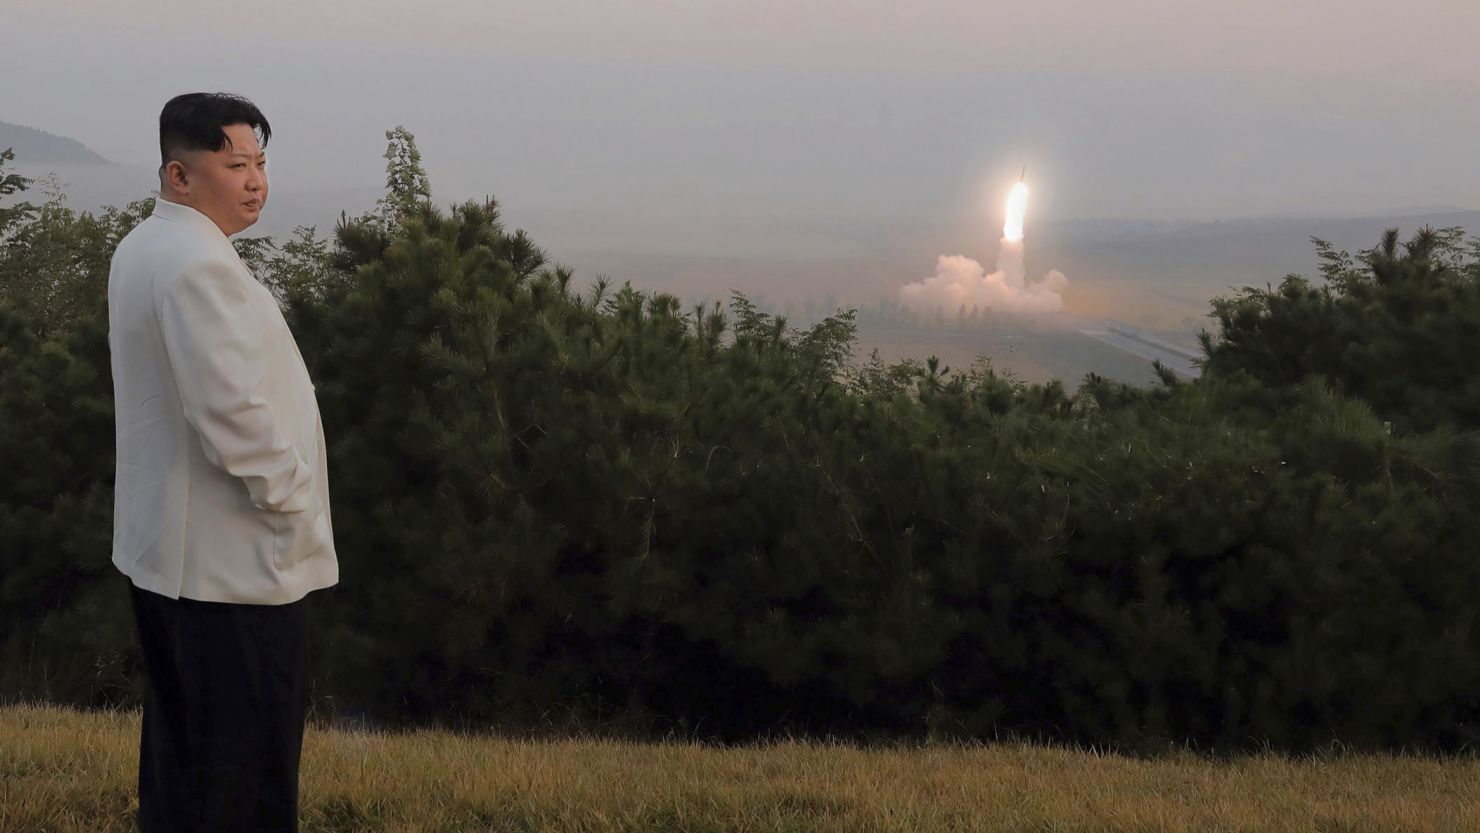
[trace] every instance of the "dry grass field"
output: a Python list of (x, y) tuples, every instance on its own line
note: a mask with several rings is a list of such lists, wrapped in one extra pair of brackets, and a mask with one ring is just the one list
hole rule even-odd
[[(901, 746), (887, 749), (793, 741), (727, 748), (684, 743), (635, 744), (601, 740), (529, 741), (429, 732), (388, 734), (310, 727), (303, 756), (301, 813), (303, 831), (565, 831), (591, 833), (626, 831), (848, 831), (979, 831), (983, 833), (1096, 833), (1114, 831), (1318, 831), (1322, 833), (1480, 830), (1480, 760), (1330, 754), (1305, 760), (1267, 754), (1220, 762), (1187, 753), (1149, 760), (1020, 744)], [(132, 830), (139, 713), (81, 713), (52, 707), (12, 706), (0, 710), (0, 832), (101, 833)]]

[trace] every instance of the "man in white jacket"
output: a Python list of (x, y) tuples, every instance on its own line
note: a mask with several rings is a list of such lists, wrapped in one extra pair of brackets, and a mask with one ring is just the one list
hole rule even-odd
[(168, 101), (160, 115), (160, 194), (153, 213), (120, 242), (113, 257), (108, 286), (109, 330), (117, 429), (113, 562), (129, 579), (146, 676), (139, 777), (139, 826), (142, 831), (297, 831), (298, 766), (307, 701), (306, 594), (338, 583), (338, 566), (332, 538), (324, 438), (311, 379), (277, 303), (240, 260), (227, 237), (254, 225), (266, 203), (268, 122), (252, 103), (234, 95), (191, 93)]

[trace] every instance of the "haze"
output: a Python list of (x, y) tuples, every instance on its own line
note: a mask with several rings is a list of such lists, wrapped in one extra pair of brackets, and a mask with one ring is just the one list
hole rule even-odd
[(1025, 163), (1034, 189), (1028, 228), (1076, 218), (1195, 220), (1258, 216), (1335, 216), (1480, 206), (1480, 174), (1473, 147), (1480, 130), (1480, 3), (1424, 0), (1397, 7), (1371, 0), (994, 3), (808, 2), (388, 2), (259, 2), (221, 6), (174, 0), (99, 4), (74, 0), (6, 0), (0, 119), (66, 135), (140, 172), (139, 192), (152, 188), (157, 110), (170, 95), (189, 90), (231, 90), (253, 97), (272, 120), (273, 230), (369, 208), (383, 181), (384, 130), (402, 123), (416, 135), (439, 202), (495, 194), (509, 218), (567, 262), (617, 274), (629, 266), (662, 281), (660, 257), (731, 259), (733, 283), (797, 258), (874, 264), (870, 288), (923, 278), (941, 252), (989, 257), (1001, 224), (1001, 197)]

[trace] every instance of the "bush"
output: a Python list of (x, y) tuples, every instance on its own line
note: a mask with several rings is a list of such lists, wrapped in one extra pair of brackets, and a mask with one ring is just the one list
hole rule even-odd
[[(981, 366), (953, 374), (931, 361), (850, 366), (851, 311), (798, 332), (741, 296), (684, 311), (679, 298), (598, 284), (585, 293), (522, 232), (507, 232), (492, 200), (439, 211), (417, 197), (424, 179), (392, 175), (384, 212), (341, 222), (331, 243), (304, 229), (287, 245), (240, 241), (282, 301), (317, 385), (330, 446), (331, 489), (343, 581), (314, 603), (319, 707), (401, 724), (536, 725), (553, 713), (736, 739), (777, 732), (991, 737), (1001, 731), (1132, 747), (1185, 738), (1220, 747), (1308, 748), (1335, 739), (1362, 746), (1457, 748), (1475, 740), (1480, 672), (1473, 596), (1480, 447), (1452, 366), (1416, 373), (1412, 397), (1389, 396), (1412, 356), (1466, 343), (1424, 311), (1467, 298), (1475, 264), (1417, 240), (1401, 255), (1385, 242), (1365, 272), (1332, 272), (1332, 287), (1308, 292), (1299, 282), (1214, 303), (1221, 327), (1202, 380), (1143, 389), (1090, 377), (1073, 397), (1060, 384), (1021, 386)], [(106, 345), (99, 308), (57, 300), (95, 298), (107, 249), (143, 208), (91, 217), (41, 210), (11, 227), (12, 239), (45, 240), (57, 228), (98, 227), (46, 293), (10, 291), (0, 302), (0, 451), (22, 473), (0, 484), (0, 613), (9, 626), (0, 697), (36, 695), (79, 704), (129, 702), (135, 678), (125, 588), (108, 563), (111, 465)], [(1387, 377), (1351, 358), (1343, 339), (1380, 320)], [(0, 269), (24, 270), (41, 248), (6, 248)]]

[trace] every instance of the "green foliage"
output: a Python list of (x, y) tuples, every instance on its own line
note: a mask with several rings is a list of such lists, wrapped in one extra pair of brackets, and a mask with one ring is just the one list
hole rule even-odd
[[(1214, 303), (1221, 329), (1202, 380), (1138, 388), (1090, 376), (1073, 396), (1060, 384), (1026, 385), (981, 363), (957, 373), (936, 361), (850, 363), (856, 313), (843, 310), (799, 331), (742, 295), (685, 311), (678, 297), (597, 283), (585, 293), (522, 232), (505, 229), (494, 201), (434, 209), (412, 177), (387, 183), (391, 214), (342, 217), (331, 242), (300, 228), (289, 241), (242, 244), (284, 306), (317, 385), (326, 430), (342, 583), (317, 600), (321, 705), (386, 721), (538, 724), (552, 709), (595, 720), (621, 716), (732, 739), (773, 731), (991, 736), (1003, 731), (1130, 746), (1183, 738), (1220, 747), (1350, 745), (1456, 748), (1477, 740), (1480, 640), (1475, 627), (1480, 450), (1455, 355), (1474, 336), (1439, 319), (1441, 308), (1466, 322), (1477, 261), (1455, 232), (1424, 234), (1400, 249), (1393, 235), (1357, 260), (1324, 246), (1325, 287), (1298, 280)], [(21, 222), (0, 266), (16, 276), (33, 257), (54, 280), (8, 283), (0, 309), (0, 454), (28, 462), (24, 476), (0, 484), (0, 617), (10, 624), (0, 696), (34, 691), (85, 704), (128, 698), (126, 596), (107, 562), (111, 466), (106, 349), (95, 299), (111, 243), (137, 212), (84, 220), (58, 209)], [(419, 167), (409, 133), (392, 139), (391, 163)], [(57, 241), (70, 241), (78, 256), (57, 267)]]
[[(6, 173), (4, 167), (15, 159), (13, 149), (8, 148), (0, 152), (0, 197), (6, 197), (27, 190), (33, 181), (14, 173)], [(25, 201), (9, 207), (0, 206), (0, 240), (4, 237), (10, 227), (28, 218), (35, 208)]]
[(414, 136), (403, 126), (399, 126), (385, 133), (388, 144), (384, 157), (387, 161), (386, 194), (378, 203), (383, 228), (393, 228), (409, 217), (416, 216), (430, 201), (430, 187), (429, 180), (421, 164), (421, 156), (416, 146)]
[(1270, 387), (1286, 387), (1311, 377), (1322, 377), (1342, 393), (1368, 402), (1397, 433), (1420, 432), (1442, 427), (1470, 430), (1480, 428), (1480, 380), (1468, 362), (1480, 349), (1480, 238), (1465, 242), (1462, 230), (1424, 228), (1400, 245), (1396, 228), (1388, 230), (1380, 244), (1353, 257), (1316, 238), (1324, 283), (1318, 286), (1299, 276), (1289, 276), (1276, 288), (1244, 288), (1238, 295), (1214, 300), (1213, 313), (1219, 324), (1219, 339), (1205, 333), (1206, 373), (1226, 376), (1244, 372)]
[(113, 247), (153, 206), (149, 199), (94, 214), (72, 212), (55, 193), (43, 205), (21, 217), (0, 240), (0, 472), (0, 621), (0, 691), (109, 703), (128, 698), (131, 639), (125, 628), (128, 601), (117, 592), (124, 587), (110, 562), (113, 464), (112, 386), (107, 342), (106, 281)]
[(316, 226), (298, 226), (289, 239), (280, 244), (270, 237), (238, 237), (231, 242), (245, 265), (272, 293), (282, 307), (288, 308), (324, 298), (325, 293), (344, 289), (350, 275), (336, 266), (334, 252), (329, 241), (318, 237)]
[(62, 194), (56, 193), (0, 237), (0, 303), (6, 303), (25, 315), (33, 331), (43, 338), (75, 330), (95, 315), (106, 318), (106, 283), (113, 247), (138, 221), (152, 211), (153, 199), (138, 200), (122, 208), (107, 207), (99, 214), (75, 212), (66, 206)]

